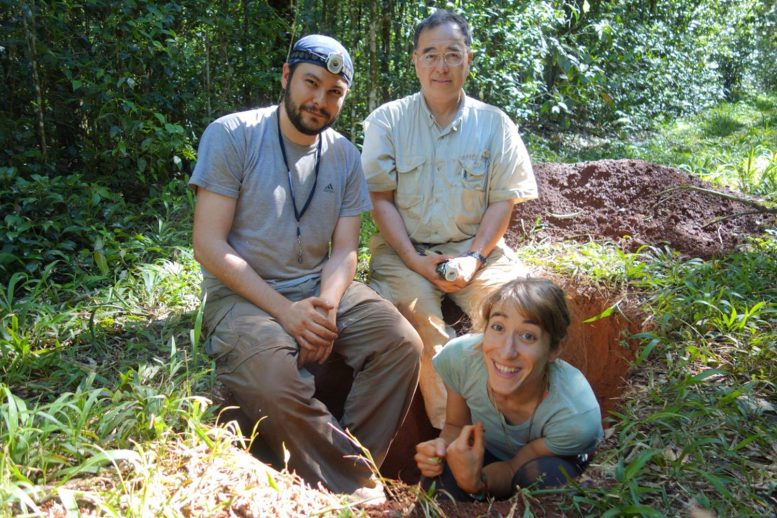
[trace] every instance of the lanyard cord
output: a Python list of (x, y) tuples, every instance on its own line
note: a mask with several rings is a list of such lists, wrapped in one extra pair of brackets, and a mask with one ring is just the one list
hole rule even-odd
[(316, 154), (315, 174), (313, 187), (309, 194), (307, 199), (301, 211), (298, 211), (295, 199), (294, 189), (292, 183), (292, 175), (288, 164), (286, 152), (281, 132), (280, 115), (280, 106), (277, 110), (278, 128), (278, 136), (284, 164), (287, 170), (287, 177), (291, 200), (296, 220), (298, 224), (297, 229), (298, 236), (300, 235), (299, 222), (309, 206), (315, 193), (318, 178), (322, 146), (322, 139), (320, 134), (318, 140)]

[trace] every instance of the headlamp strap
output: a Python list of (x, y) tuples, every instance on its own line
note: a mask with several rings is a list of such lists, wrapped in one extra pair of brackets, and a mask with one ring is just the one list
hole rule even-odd
[(343, 71), (345, 61), (343, 56), (340, 52), (334, 51), (325, 56), (311, 50), (300, 50), (291, 51), (288, 60), (291, 61), (295, 59), (312, 60), (324, 64), (329, 72), (337, 75), (342, 73)]

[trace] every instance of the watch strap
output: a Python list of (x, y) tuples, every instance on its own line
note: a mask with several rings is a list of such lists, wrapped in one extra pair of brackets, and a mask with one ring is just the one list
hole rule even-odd
[(476, 251), (469, 251), (462, 255), (465, 257), (473, 257), (477, 259), (481, 264), (481, 267), (485, 265), (487, 261), (487, 257), (483, 256), (483, 255)]

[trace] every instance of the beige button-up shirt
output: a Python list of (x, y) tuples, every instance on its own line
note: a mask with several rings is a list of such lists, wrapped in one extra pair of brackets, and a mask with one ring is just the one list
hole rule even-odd
[(380, 106), (364, 122), (364, 141), (362, 153), (362, 164), (371, 192), (395, 191), (394, 200), (412, 242), (434, 244), (464, 240), (474, 237), (489, 203), (512, 199), (518, 202), (537, 198), (537, 186), (527, 151), (513, 122), (500, 109), (465, 96), (452, 122), (445, 128), (438, 127), (420, 92)]

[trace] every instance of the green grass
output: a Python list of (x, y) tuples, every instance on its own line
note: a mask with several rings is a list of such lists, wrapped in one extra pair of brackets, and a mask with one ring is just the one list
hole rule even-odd
[[(190, 249), (191, 193), (182, 185), (164, 186), (159, 197), (136, 206), (77, 178), (21, 179), (17, 172), (0, 168), (0, 209), (17, 216), (3, 221), (3, 253), (0, 257), (0, 516), (43, 514), (47, 503), (55, 502), (65, 510), (88, 509), (100, 515), (127, 516), (214, 514), (240, 500), (240, 490), (259, 503), (262, 498), (229, 482), (207, 491), (214, 474), (257, 473), (257, 466), (244, 467), (234, 448), (248, 448), (226, 430), (213, 427), (216, 419), (210, 400), (215, 379), (211, 363), (203, 354), (198, 304), (200, 272)], [(614, 516), (687, 515), (694, 506), (723, 516), (763, 516), (772, 511), (767, 495), (774, 494), (773, 444), (777, 443), (774, 408), (777, 373), (777, 236), (773, 233), (726, 257), (712, 260), (684, 260), (664, 249), (647, 247), (628, 254), (611, 245), (530, 243), (518, 251), (526, 263), (551, 264), (559, 274), (613, 289), (626, 289), (640, 300), (653, 326), (636, 337), (641, 345), (635, 360), (633, 381), (615, 415), (610, 435), (590, 469), (597, 485), (568, 487), (551, 493), (569, 515)], [(534, 160), (568, 161), (630, 157), (668, 164), (774, 203), (777, 97), (764, 95), (674, 122), (654, 133), (607, 138), (584, 136), (528, 141)], [(310, 499), (306, 509), (327, 509), (330, 514), (352, 516), (357, 513), (340, 502)], [(250, 486), (279, 495), (284, 482), (276, 475), (263, 475)], [(366, 217), (359, 253), (359, 275), (364, 275), (369, 257), (365, 242), (375, 228)], [(541, 515), (545, 491), (524, 491), (520, 500)], [(419, 495), (419, 507), (433, 517), (440, 509)], [(76, 192), (93, 192), (92, 198), (80, 200)], [(205, 499), (208, 494), (223, 495), (215, 501)]]

